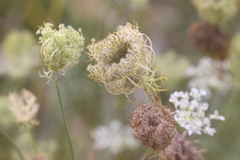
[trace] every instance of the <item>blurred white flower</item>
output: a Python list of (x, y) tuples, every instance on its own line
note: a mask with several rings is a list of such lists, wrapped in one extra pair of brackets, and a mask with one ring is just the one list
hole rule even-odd
[(133, 149), (137, 148), (139, 146), (139, 142), (135, 139), (134, 138), (131, 132), (133, 130), (128, 126), (124, 126), (118, 121), (114, 120), (110, 122), (111, 123), (107, 126), (102, 126), (98, 127), (94, 130), (91, 133), (92, 138), (94, 139), (93, 148), (97, 150), (109, 149), (110, 153), (114, 155), (117, 154), (123, 150), (124, 148)]
[(9, 99), (11, 103), (11, 104), (10, 108), (15, 117), (17, 122), (25, 124), (30, 123), (33, 125), (39, 124), (35, 120), (36, 114), (37, 114), (39, 109), (39, 105), (40, 104), (36, 103), (36, 98), (34, 94), (28, 90), (26, 89), (22, 89), (19, 93), (15, 92), (9, 94)]
[(174, 92), (170, 97), (169, 101), (173, 103), (176, 110), (175, 111), (175, 118), (176, 122), (178, 122), (180, 126), (188, 130), (188, 134), (190, 135), (193, 133), (200, 134), (203, 132), (211, 136), (217, 131), (215, 129), (210, 127), (211, 125), (211, 119), (220, 120), (224, 121), (225, 119), (223, 116), (219, 115), (218, 111), (216, 110), (215, 109), (214, 113), (209, 115), (209, 117), (205, 117), (205, 111), (207, 111), (208, 107), (208, 103), (205, 103), (201, 102), (202, 98), (202, 97), (206, 95), (206, 92), (202, 90), (197, 90), (196, 88), (192, 88), (190, 92), (185, 92), (185, 93), (181, 91), (179, 92)]
[(214, 60), (208, 57), (204, 57), (202, 58), (201, 58), (197, 66), (190, 66), (186, 69), (185, 73), (187, 77), (191, 78), (188, 84), (189, 88), (193, 88), (193, 87), (205, 90), (210, 94), (212, 93), (209, 89), (209, 87), (215, 88), (225, 92), (230, 89), (230, 85), (232, 81), (232, 77), (229, 71), (230, 66), (228, 61), (226, 60), (224, 61)]
[(40, 62), (40, 58), (39, 53), (40, 48), (34, 35), (34, 34), (26, 30), (11, 30), (6, 36), (3, 41), (2, 49), (3, 54), (2, 56), (0, 52), (0, 59), (1, 57), (0, 64), (0, 75), (2, 74), (6, 74), (11, 77), (16, 78), (22, 78), (27, 76), (30, 75), (34, 68), (38, 66)]

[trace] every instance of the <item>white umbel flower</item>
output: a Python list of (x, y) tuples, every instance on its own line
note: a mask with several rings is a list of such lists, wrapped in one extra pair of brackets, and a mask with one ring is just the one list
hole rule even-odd
[(137, 140), (133, 138), (131, 131), (132, 131), (130, 127), (122, 125), (119, 121), (114, 120), (107, 126), (102, 126), (98, 127), (94, 130), (91, 133), (92, 138), (94, 139), (93, 148), (96, 150), (101, 150), (108, 149), (111, 154), (115, 155), (122, 151), (124, 148), (133, 149), (138, 147), (139, 145), (138, 141)]
[(15, 117), (17, 122), (23, 124), (34, 122), (36, 122), (34, 119), (39, 109), (39, 104), (36, 103), (36, 98), (33, 93), (32, 93), (26, 89), (22, 89), (19, 93), (15, 92), (9, 94), (9, 98), (11, 103), (11, 107), (10, 108)]
[(226, 119), (222, 116), (218, 114), (220, 113), (216, 110), (215, 109), (214, 113), (209, 115), (209, 117), (205, 117), (205, 112), (208, 108), (208, 103), (205, 103), (201, 102), (202, 98), (202, 97), (206, 95), (206, 92), (201, 90), (200, 91), (195, 88), (192, 88), (191, 92), (185, 92), (185, 93), (181, 91), (179, 92), (174, 92), (170, 97), (169, 101), (173, 103), (176, 110), (175, 111), (175, 119), (179, 124), (179, 125), (187, 130), (189, 135), (194, 134), (192, 133), (200, 134), (203, 132), (211, 136), (217, 131), (215, 129), (210, 127), (211, 125), (211, 119), (220, 120), (224, 121)]

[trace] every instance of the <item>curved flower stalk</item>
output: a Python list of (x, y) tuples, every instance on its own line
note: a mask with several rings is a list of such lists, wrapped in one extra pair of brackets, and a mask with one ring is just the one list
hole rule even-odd
[(209, 117), (205, 117), (205, 112), (207, 111), (208, 107), (208, 103), (205, 103), (201, 102), (202, 97), (206, 95), (206, 92), (201, 90), (200, 91), (195, 88), (192, 88), (191, 92), (185, 92), (185, 93), (181, 91), (179, 92), (174, 92), (170, 97), (169, 101), (173, 103), (176, 110), (175, 111), (175, 121), (179, 123), (181, 127), (185, 128), (190, 136), (193, 133), (200, 134), (203, 132), (211, 136), (217, 131), (215, 129), (210, 127), (211, 125), (211, 121), (212, 119), (225, 121), (224, 120), (226, 119), (222, 116), (218, 114), (220, 113), (216, 110), (215, 109), (214, 113), (209, 115)]
[[(88, 46), (89, 53), (88, 54), (91, 60), (95, 60), (96, 64), (90, 64), (87, 69), (90, 73), (88, 76), (98, 82), (104, 84), (108, 92), (112, 94), (129, 94), (133, 92), (138, 88), (143, 88), (146, 84), (156, 90), (161, 90), (155, 81), (164, 79), (164, 77), (158, 79), (154, 79), (155, 73), (156, 71), (151, 70), (153, 63), (155, 59), (155, 54), (152, 48), (151, 40), (144, 34), (139, 32), (138, 26), (134, 26), (129, 23), (125, 26), (118, 26), (117, 32), (111, 34), (105, 39), (99, 42), (95, 43), (94, 39), (92, 40), (92, 44)], [(150, 46), (146, 44), (149, 42)], [(151, 75), (148, 74), (151, 73)]]
[(39, 39), (39, 43), (42, 43), (41, 52), (41, 56), (44, 63), (48, 68), (48, 71), (44, 71), (44, 75), (42, 75), (42, 77), (46, 77), (49, 81), (48, 82), (53, 81), (52, 77), (55, 73), (59, 73), (63, 75), (67, 71), (76, 65), (79, 61), (80, 53), (83, 49), (84, 42), (84, 38), (82, 35), (81, 29), (80, 28), (77, 32), (70, 26), (66, 27), (62, 24), (59, 25), (59, 29), (58, 31), (53, 29), (52, 30), (53, 24), (49, 23), (45, 23), (44, 26), (39, 27), (39, 30), (35, 33), (37, 34), (41, 34), (41, 37)]
[(16, 119), (16, 121), (19, 125), (21, 127), (29, 132), (29, 137), (30, 135), (31, 141), (36, 155), (38, 152), (38, 150), (31, 130), (34, 125), (38, 125), (38, 123), (35, 119), (36, 115), (38, 112), (39, 108), (39, 104), (36, 103), (36, 98), (33, 93), (32, 93), (26, 89), (22, 89), (19, 93), (16, 92), (9, 94), (9, 98), (11, 103), (12, 104), (10, 108)]
[(8, 135), (0, 129), (0, 135), (4, 138), (5, 138), (7, 142), (8, 140), (8, 142), (14, 149), (17, 153), (21, 160), (25, 160), (24, 156), (23, 155), (17, 146), (16, 146)]
[(45, 65), (48, 67), (48, 71), (44, 71), (44, 75), (41, 76), (48, 78), (48, 83), (52, 82), (56, 88), (61, 111), (65, 129), (71, 152), (72, 160), (74, 160), (74, 156), (73, 147), (71, 142), (67, 123), (65, 114), (63, 108), (59, 87), (58, 81), (57, 74), (64, 75), (66, 71), (67, 71), (76, 65), (79, 61), (80, 53), (83, 49), (84, 42), (84, 38), (80, 28), (77, 32), (70, 26), (66, 27), (62, 24), (59, 25), (59, 31), (52, 29), (53, 24), (49, 23), (45, 23), (44, 26), (39, 29), (36, 34), (40, 34), (42, 35), (39, 39), (39, 43), (42, 43), (41, 52), (41, 56), (43, 60)]
[(212, 25), (219, 25), (222, 20), (231, 18), (235, 16), (238, 10), (238, 0), (192, 0), (193, 5), (196, 7), (201, 17), (208, 23)]

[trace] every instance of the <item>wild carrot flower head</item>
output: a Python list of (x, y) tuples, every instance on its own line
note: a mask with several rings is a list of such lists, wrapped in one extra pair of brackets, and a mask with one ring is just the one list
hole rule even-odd
[(29, 126), (36, 125), (37, 123), (37, 121), (35, 121), (35, 117), (38, 112), (39, 108), (39, 104), (36, 103), (36, 97), (31, 92), (26, 89), (22, 89), (19, 93), (15, 92), (9, 94), (9, 99), (11, 103), (11, 104), (10, 108), (16, 119), (17, 123)]
[(132, 119), (130, 123), (134, 131), (134, 134), (135, 138), (139, 139), (143, 145), (145, 145), (153, 149), (154, 150), (161, 150), (165, 149), (168, 145), (170, 145), (172, 140), (176, 134), (176, 129), (174, 117), (174, 112), (167, 108), (163, 107), (159, 99), (157, 99), (154, 95), (154, 99), (152, 99), (153, 104), (140, 103), (136, 108), (134, 111), (132, 115)]
[(138, 27), (132, 25), (128, 23), (126, 26), (118, 26), (117, 32), (111, 34), (105, 39), (97, 43), (93, 40), (92, 44), (88, 46), (89, 53), (88, 53), (91, 60), (95, 60), (96, 64), (90, 64), (87, 69), (90, 72), (89, 77), (100, 83), (104, 83), (105, 86), (108, 91), (113, 94), (122, 94), (120, 93), (129, 94), (133, 92), (138, 88), (141, 88), (149, 79), (149, 72), (154, 72), (149, 69), (152, 67), (155, 55), (151, 47), (146, 44), (148, 40), (151, 44), (149, 38), (145, 35), (139, 32)]
[(238, 0), (192, 0), (193, 5), (196, 7), (201, 17), (210, 24), (213, 25), (218, 25), (222, 20), (227, 19), (232, 17), (237, 14), (238, 8)]
[(195, 88), (194, 88), (189, 92), (185, 92), (185, 93), (181, 91), (179, 92), (174, 92), (170, 97), (169, 101), (173, 103), (176, 110), (175, 111), (175, 121), (179, 123), (181, 127), (185, 128), (190, 136), (193, 133), (200, 134), (203, 132), (212, 136), (216, 131), (215, 129), (210, 127), (211, 125), (211, 119), (221, 120), (224, 121), (225, 119), (223, 116), (219, 115), (218, 111), (216, 109), (209, 117), (205, 117), (205, 112), (208, 108), (208, 103), (205, 103), (201, 102), (202, 98), (202, 97), (206, 95), (206, 92), (201, 90), (200, 91)]
[(35, 33), (37, 34), (41, 34), (41, 37), (39, 39), (39, 43), (42, 43), (41, 51), (41, 55), (45, 65), (46, 65), (51, 73), (62, 72), (64, 72), (68, 70), (77, 64), (79, 60), (79, 58), (81, 54), (80, 53), (83, 49), (84, 42), (84, 38), (82, 35), (81, 29), (80, 28), (77, 32), (70, 26), (66, 27), (62, 24), (59, 25), (59, 30), (52, 29), (53, 25), (53, 24), (49, 23), (45, 23), (44, 26), (39, 27), (39, 30)]

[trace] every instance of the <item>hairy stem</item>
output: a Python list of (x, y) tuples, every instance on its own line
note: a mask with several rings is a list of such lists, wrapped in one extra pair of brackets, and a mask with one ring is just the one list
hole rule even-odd
[(8, 142), (15, 150), (18, 154), (21, 160), (25, 160), (21, 152), (16, 145), (12, 142), (11, 138), (0, 129), (0, 133)]
[(64, 123), (65, 133), (66, 131), (68, 141), (70, 148), (72, 159), (73, 160), (74, 160), (74, 155), (73, 148), (70, 137), (68, 127), (66, 120), (66, 118), (62, 103), (60, 92), (58, 82), (56, 73), (54, 73), (54, 80), (57, 92), (59, 104), (60, 104), (61, 114), (62, 112), (62, 118)]

